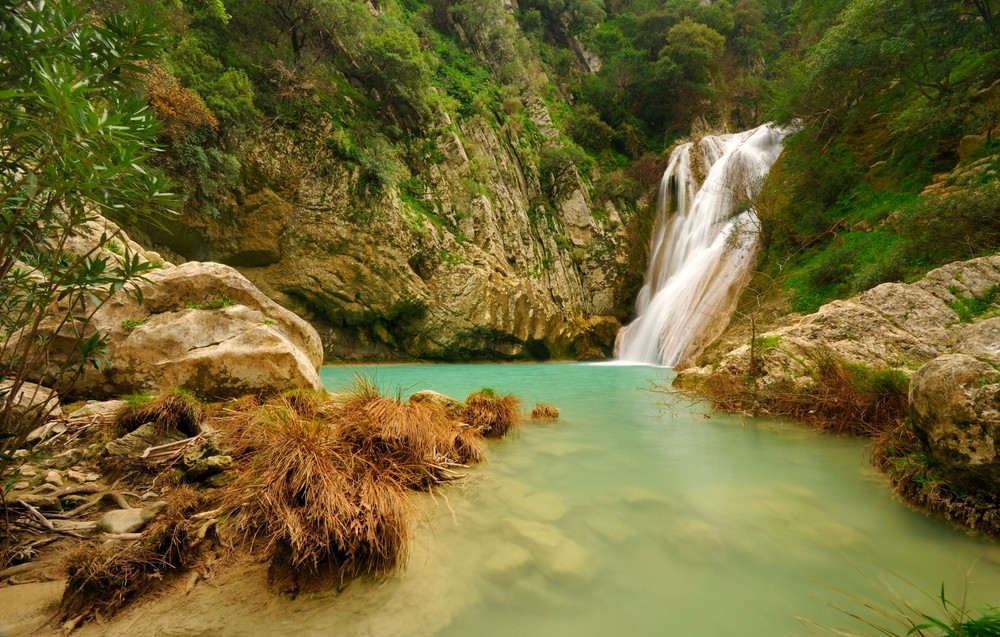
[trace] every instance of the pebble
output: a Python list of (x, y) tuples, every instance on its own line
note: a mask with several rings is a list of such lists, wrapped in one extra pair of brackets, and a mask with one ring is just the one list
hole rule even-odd
[(30, 483), (26, 481), (18, 481), (13, 484), (13, 490), (24, 490), (30, 488)]
[(71, 469), (66, 472), (67, 477), (72, 480), (78, 483), (82, 483), (86, 481), (86, 475), (80, 471), (75, 469)]
[(85, 476), (85, 481), (88, 482), (93, 482), (99, 480), (100, 476), (100, 474), (96, 473), (87, 473)]
[(45, 482), (54, 486), (59, 487), (63, 486), (63, 479), (61, 475), (58, 471), (52, 470), (48, 471), (45, 477)]
[(30, 466), (25, 466), (21, 468), (20, 473), (21, 476), (30, 478), (32, 477), (36, 477), (38, 474), (34, 467)]
[(26, 449), (17, 449), (13, 454), (13, 458), (18, 459), (28, 457), (30, 452)]

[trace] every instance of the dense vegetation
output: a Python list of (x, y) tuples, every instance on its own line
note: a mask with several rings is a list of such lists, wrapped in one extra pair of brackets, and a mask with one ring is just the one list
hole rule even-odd
[(789, 140), (785, 154), (772, 174), (761, 203), (769, 245), (768, 272), (783, 275), (795, 309), (810, 312), (829, 299), (863, 290), (883, 282), (910, 279), (942, 263), (995, 251), (1000, 242), (1000, 191), (997, 187), (1000, 111), (1000, 42), (996, 1), (853, 0), (816, 3), (800, 25), (802, 52), (786, 51), (777, 64), (785, 71), (768, 99), (776, 119), (799, 122), (803, 129)]
[[(159, 24), (129, 16), (111, 16), (95, 24), (76, 2), (18, 3), (14, 9), (0, 13), (0, 51), (17, 51), (16, 57), (0, 57), (0, 360), (0, 468), (11, 459), (4, 452), (22, 443), (24, 434), (47, 419), (59, 401), (49, 401), (36, 385), (24, 385), (28, 375), (60, 391), (68, 389), (90, 365), (99, 368), (106, 363), (106, 335), (87, 332), (80, 316), (92, 316), (117, 290), (138, 294), (138, 283), (157, 265), (141, 259), (123, 243), (119, 229), (96, 224), (102, 214), (123, 223), (164, 211), (173, 199), (162, 175), (148, 165), (159, 124), (146, 107), (137, 80), (143, 62), (158, 54), (162, 46)], [(74, 248), (73, 238), (90, 228), (91, 246)], [(45, 327), (59, 326), (60, 339), (45, 339)], [(58, 350), (66, 354), (61, 363), (51, 354)]]

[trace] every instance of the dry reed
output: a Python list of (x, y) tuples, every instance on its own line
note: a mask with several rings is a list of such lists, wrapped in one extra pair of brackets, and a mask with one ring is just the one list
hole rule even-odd
[(531, 414), (532, 419), (551, 420), (557, 420), (560, 416), (560, 412), (556, 406), (546, 403), (536, 403), (532, 409)]
[(173, 429), (189, 436), (197, 435), (199, 428), (199, 424), (203, 416), (203, 411), (195, 399), (177, 391), (166, 393), (150, 403), (137, 408), (127, 407), (119, 414), (116, 425), (120, 431), (127, 432), (132, 431), (147, 423), (154, 423), (159, 431), (165, 432)]
[(491, 389), (486, 388), (471, 394), (466, 398), (466, 405), (463, 415), (467, 422), (485, 437), (490, 438), (499, 438), (503, 437), (513, 430), (520, 423), (519, 399), (512, 395), (498, 395)]

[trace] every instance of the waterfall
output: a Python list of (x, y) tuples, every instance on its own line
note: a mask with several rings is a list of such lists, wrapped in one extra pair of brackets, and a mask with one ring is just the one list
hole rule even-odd
[[(750, 274), (758, 246), (756, 215), (747, 205), (781, 151), (786, 130), (768, 124), (740, 133), (705, 137), (679, 146), (672, 152), (660, 184), (657, 202), (657, 218), (650, 246), (650, 258), (643, 285), (637, 297), (637, 318), (620, 331), (615, 349), (620, 360), (673, 366), (697, 354), (721, 333)], [(699, 184), (699, 172), (704, 180)]]

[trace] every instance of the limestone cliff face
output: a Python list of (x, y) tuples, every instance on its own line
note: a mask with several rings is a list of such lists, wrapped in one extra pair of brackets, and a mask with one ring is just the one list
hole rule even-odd
[[(270, 297), (309, 320), (321, 334), (327, 360), (414, 357), (447, 359), (484, 358), (604, 357), (610, 354), (618, 321), (611, 316), (620, 299), (621, 276), (627, 266), (625, 225), (634, 214), (635, 204), (593, 200), (588, 181), (572, 171), (556, 205), (543, 205), (534, 146), (479, 117), (456, 122), (446, 119), (428, 143), (437, 149), (431, 157), (410, 161), (408, 188), (394, 186), (375, 198), (360, 195), (365, 177), (357, 166), (322, 148), (305, 153), (283, 130), (267, 130), (243, 143), (241, 184), (231, 189), (221, 213), (211, 218), (196, 201), (164, 230), (146, 230), (153, 243), (176, 258), (219, 261), (235, 267)], [(555, 134), (543, 105), (527, 106), (542, 136)]]

